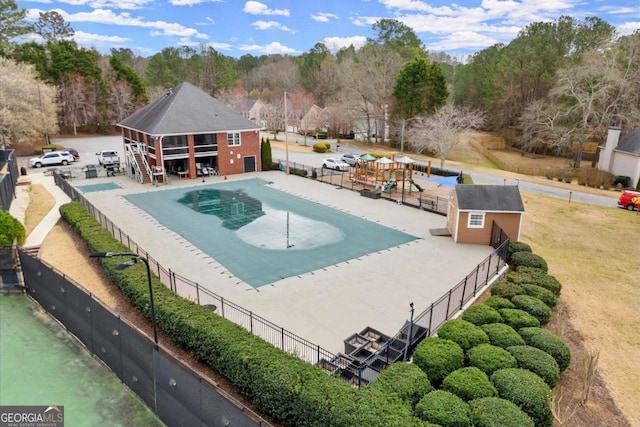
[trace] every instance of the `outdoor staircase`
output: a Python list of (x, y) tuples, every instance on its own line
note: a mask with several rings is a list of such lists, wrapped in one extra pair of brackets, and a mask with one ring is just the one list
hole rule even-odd
[(142, 176), (142, 182), (143, 184), (147, 184), (152, 182), (152, 179), (146, 168), (144, 166), (144, 161), (142, 155), (139, 151), (135, 150), (133, 152), (133, 156)]

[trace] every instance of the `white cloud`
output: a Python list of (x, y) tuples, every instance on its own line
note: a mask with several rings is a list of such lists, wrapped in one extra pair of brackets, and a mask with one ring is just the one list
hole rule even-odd
[[(153, 0), (92, 0), (87, 3), (94, 9), (110, 8), (124, 10), (134, 10), (143, 8), (146, 4), (151, 2)], [(65, 0), (69, 2), (72, 1), (83, 1), (81, 0)]]
[(291, 29), (275, 21), (264, 21), (260, 20), (252, 23), (251, 26), (252, 26), (260, 30), (277, 29), (284, 31), (290, 32), (294, 32)]
[(289, 9), (271, 9), (266, 5), (262, 3), (255, 1), (249, 1), (245, 3), (243, 10), (244, 12), (255, 15), (271, 15), (286, 16), (290, 16), (290, 12)]
[(79, 45), (84, 46), (92, 46), (98, 48), (102, 47), (105, 48), (112, 48), (120, 46), (125, 46), (131, 39), (126, 37), (116, 36), (111, 36), (89, 33), (81, 31), (76, 31), (73, 38)]
[(290, 54), (299, 53), (295, 49), (287, 47), (283, 45), (278, 42), (273, 42), (266, 45), (260, 45), (256, 44), (250, 45), (240, 45), (238, 48), (243, 51), (251, 51), (256, 52), (267, 55), (272, 54)]
[(221, 3), (224, 1), (222, 0), (169, 0), (169, 4), (176, 6), (190, 6), (198, 4), (209, 3)]
[(618, 26), (617, 29), (620, 35), (629, 35), (633, 33), (635, 31), (640, 31), (640, 21), (636, 21), (638, 22), (626, 22)]
[(352, 36), (350, 37), (325, 37), (322, 41), (328, 49), (332, 51), (336, 51), (340, 49), (348, 46), (353, 45), (356, 49), (366, 44), (367, 38), (364, 36)]
[(215, 25), (216, 23), (213, 19), (209, 17), (205, 17), (204, 21), (195, 22), (194, 25), (202, 26)]
[(427, 49), (433, 51), (441, 51), (439, 52), (462, 49), (467, 49), (480, 50), (500, 42), (494, 38), (472, 31), (460, 31), (445, 37), (439, 40), (426, 45)]
[(311, 14), (311, 17), (314, 21), (319, 22), (328, 22), (332, 19), (339, 19), (337, 15), (331, 13), (327, 13), (322, 12), (315, 14)]

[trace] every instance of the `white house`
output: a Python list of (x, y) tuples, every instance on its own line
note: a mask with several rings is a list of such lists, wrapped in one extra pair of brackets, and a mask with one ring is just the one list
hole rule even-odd
[(618, 176), (629, 176), (631, 179), (631, 185), (635, 187), (640, 180), (640, 128), (621, 136), (621, 129), (617, 127), (610, 127), (605, 145), (600, 147), (600, 154), (598, 162), (598, 169), (611, 173)]

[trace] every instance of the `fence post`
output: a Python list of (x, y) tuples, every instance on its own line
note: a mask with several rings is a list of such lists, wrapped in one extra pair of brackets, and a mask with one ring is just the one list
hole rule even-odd
[(476, 268), (476, 273), (475, 275), (476, 277), (474, 285), (474, 298), (477, 294), (478, 284), (479, 271), (480, 263)]
[[(468, 276), (466, 276), (464, 282), (462, 296), (460, 306), (460, 311), (463, 308), (465, 300), (466, 290), (468, 278)], [(475, 295), (475, 286), (474, 288), (474, 297)], [(477, 278), (477, 275), (476, 276)]]
[(432, 302), (430, 309), (429, 317), (428, 334), (430, 336), (431, 336), (432, 326), (432, 321), (434, 305)]
[(250, 332), (253, 333), (253, 315), (252, 311), (249, 312), (250, 322)]
[(445, 320), (448, 320), (449, 318), (449, 314), (451, 298), (452, 290), (450, 289), (448, 293), (447, 304), (447, 306)]
[(196, 283), (196, 298), (198, 305), (200, 305), (199, 292), (199, 285), (200, 284)]
[(285, 349), (284, 342), (284, 329), (285, 328), (281, 327), (281, 348), (284, 352)]
[(227, 317), (225, 317), (224, 308), (224, 299), (221, 295), (220, 299), (221, 303), (221, 309), (222, 317), (225, 318)]

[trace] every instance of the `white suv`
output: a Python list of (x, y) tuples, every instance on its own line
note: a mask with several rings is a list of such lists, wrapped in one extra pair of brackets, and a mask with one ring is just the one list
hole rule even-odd
[(30, 163), (31, 167), (39, 168), (43, 166), (56, 165), (61, 165), (65, 166), (71, 163), (75, 160), (72, 154), (66, 151), (55, 151), (51, 152), (45, 153), (42, 156), (35, 158), (30, 159)]

